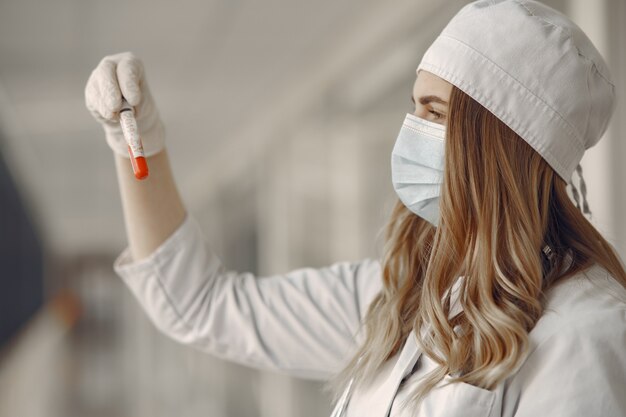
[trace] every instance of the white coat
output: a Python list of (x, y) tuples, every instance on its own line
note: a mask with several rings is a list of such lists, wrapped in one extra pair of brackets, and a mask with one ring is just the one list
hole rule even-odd
[[(339, 262), (321, 269), (303, 268), (279, 275), (256, 278), (253, 274), (227, 271), (205, 241), (198, 223), (188, 214), (180, 227), (148, 257), (134, 262), (127, 247), (114, 262), (114, 269), (130, 289), (157, 328), (173, 339), (224, 359), (260, 369), (269, 370), (309, 379), (325, 380), (345, 366), (363, 340), (359, 329), (369, 304), (382, 287), (380, 263), (370, 259), (354, 262)], [(464, 383), (457, 383), (431, 391), (418, 410), (408, 410), (398, 414), (398, 402), (410, 395), (410, 388), (433, 366), (433, 362), (419, 351), (414, 336), (407, 339), (402, 350), (386, 364), (372, 385), (355, 387), (345, 415), (352, 417), (440, 416), (487, 417), (493, 416), (520, 417), (626, 416), (626, 290), (608, 275), (607, 271), (597, 265), (555, 287), (549, 292), (547, 309), (530, 334), (531, 351), (519, 370), (491, 391)], [(401, 381), (415, 366), (415, 373), (399, 388)]]

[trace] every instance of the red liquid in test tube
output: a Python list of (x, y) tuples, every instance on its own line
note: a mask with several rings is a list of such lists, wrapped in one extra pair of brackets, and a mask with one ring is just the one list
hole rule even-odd
[(138, 179), (145, 179), (148, 175), (148, 168), (134, 115), (134, 111), (133, 107), (129, 105), (127, 101), (123, 99), (123, 104), (119, 113), (120, 119), (120, 124), (127, 143), (130, 156), (131, 163), (135, 177)]

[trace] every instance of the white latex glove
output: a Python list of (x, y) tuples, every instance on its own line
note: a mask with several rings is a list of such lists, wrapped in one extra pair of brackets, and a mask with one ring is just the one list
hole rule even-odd
[(145, 79), (143, 64), (131, 51), (104, 57), (90, 75), (85, 88), (85, 98), (86, 106), (96, 120), (102, 124), (105, 132), (107, 143), (116, 153), (124, 157), (129, 158), (128, 146), (123, 135), (119, 120), (119, 111), (122, 106), (122, 95), (133, 108), (145, 155), (149, 157), (163, 150), (165, 134), (163, 125)]

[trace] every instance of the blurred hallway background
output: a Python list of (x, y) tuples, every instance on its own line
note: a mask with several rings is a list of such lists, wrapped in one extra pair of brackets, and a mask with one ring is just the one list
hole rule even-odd
[[(283, 0), (136, 1), (0, 0), (0, 285), (0, 416), (215, 417), (318, 417), (330, 415), (330, 399), (321, 392), (321, 384), (260, 371), (225, 362), (171, 341), (156, 330), (111, 268), (114, 259), (127, 244), (112, 155), (101, 130), (84, 106), (83, 89), (90, 73), (104, 55), (131, 50), (144, 61), (147, 78), (167, 130), (167, 144), (176, 180), (188, 209), (201, 223), (208, 239), (229, 268), (263, 275), (284, 272), (302, 266), (322, 267), (336, 261), (380, 256), (380, 234), (395, 198), (390, 178), (389, 155), (405, 114), (412, 111), (411, 94), (416, 68), (424, 51), (448, 21), (467, 1)], [(618, 106), (605, 138), (582, 159), (593, 222), (626, 260), (626, 186), (626, 140), (626, 0), (550, 0), (545, 3), (568, 14), (589, 35), (609, 63), (617, 89)]]

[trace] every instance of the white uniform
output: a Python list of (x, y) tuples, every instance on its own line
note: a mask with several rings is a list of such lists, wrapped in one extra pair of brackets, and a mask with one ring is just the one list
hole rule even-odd
[[(308, 379), (325, 380), (342, 368), (350, 359), (363, 339), (363, 332), (358, 332), (369, 303), (382, 287), (380, 263), (369, 259), (352, 263), (343, 261), (321, 269), (303, 268), (281, 275), (256, 277), (250, 273), (238, 273), (226, 270), (207, 244), (196, 220), (188, 214), (182, 225), (147, 258), (132, 263), (127, 247), (115, 262), (114, 269), (132, 291), (158, 329), (172, 338), (221, 358), (260, 369), (270, 370)], [(462, 382), (433, 390), (418, 410), (398, 412), (398, 403), (410, 394), (412, 386), (433, 366), (433, 362), (419, 351), (414, 337), (407, 338), (403, 349), (383, 367), (376, 380), (370, 386), (356, 386), (347, 410), (348, 417), (453, 416), (474, 417), (501, 416), (532, 417), (545, 416), (556, 417), (583, 416), (624, 417), (626, 413), (626, 290), (597, 265), (583, 273), (557, 285), (549, 294), (547, 310), (530, 334), (531, 352), (519, 370), (493, 390), (486, 390)], [(399, 383), (413, 368), (414, 372), (403, 384)]]

